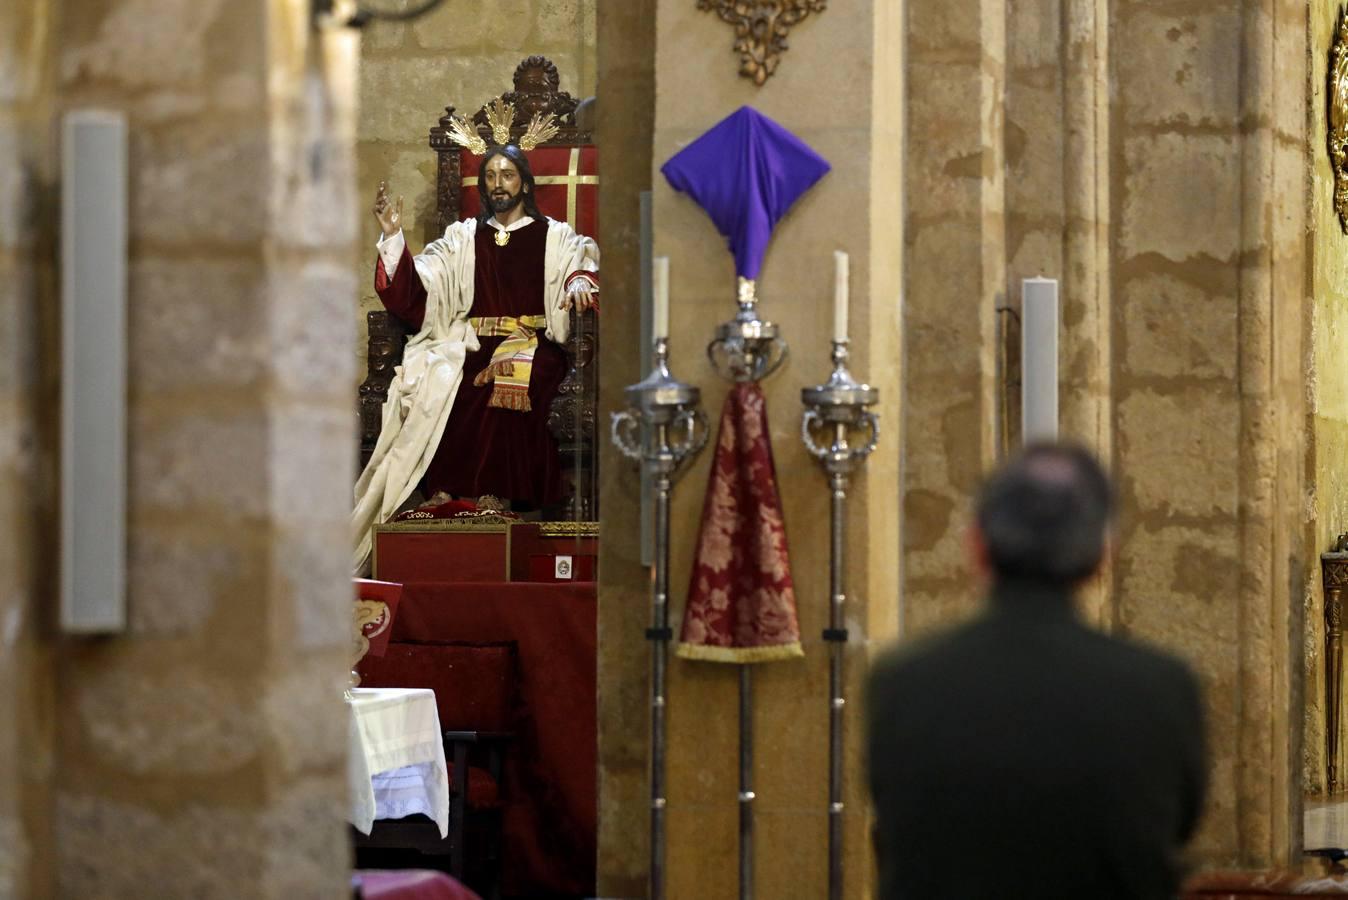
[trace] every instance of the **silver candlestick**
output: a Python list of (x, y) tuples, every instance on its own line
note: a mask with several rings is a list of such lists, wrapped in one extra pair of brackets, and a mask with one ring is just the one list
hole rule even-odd
[[(735, 318), (718, 326), (715, 339), (708, 344), (707, 355), (716, 373), (729, 380), (742, 383), (760, 381), (776, 371), (787, 359), (789, 347), (776, 324), (762, 319), (758, 314), (755, 281), (741, 277), (738, 282), (737, 297), (739, 308)], [(752, 665), (739, 664), (739, 900), (751, 900), (754, 892), (754, 820), (753, 805), (756, 795), (753, 789), (753, 714)]]
[(705, 446), (708, 434), (707, 419), (699, 407), (700, 389), (675, 379), (668, 367), (668, 338), (657, 338), (653, 370), (643, 381), (625, 388), (629, 409), (612, 415), (611, 434), (614, 444), (625, 456), (640, 461), (652, 481), (655, 497), (655, 550), (651, 624), (645, 635), (650, 644), (651, 771), (650, 776), (650, 900), (662, 900), (665, 896), (665, 822), (666, 712), (665, 689), (669, 643), (673, 636), (669, 623), (669, 512), (673, 480), (684, 464)]
[[(807, 448), (821, 463), (829, 479), (831, 498), (830, 610), (828, 627), (822, 636), (830, 645), (829, 758), (829, 900), (841, 900), (843, 893), (843, 753), (844, 653), (848, 635), (845, 625), (844, 556), (847, 489), (851, 473), (873, 452), (879, 437), (878, 417), (867, 409), (879, 401), (879, 389), (855, 381), (847, 368), (848, 350), (847, 341), (834, 341), (832, 347), (833, 372), (824, 384), (802, 389), (802, 403), (806, 406), (802, 421), (802, 439)], [(816, 432), (829, 436), (825, 445), (816, 441)], [(860, 442), (852, 441), (855, 431)]]

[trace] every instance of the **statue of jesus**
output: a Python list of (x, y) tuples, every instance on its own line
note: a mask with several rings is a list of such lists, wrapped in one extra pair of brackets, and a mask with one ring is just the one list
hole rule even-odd
[(549, 219), (536, 208), (534, 178), (524, 152), (516, 144), (501, 144), (485, 150), (479, 175), (480, 216), (451, 224), (443, 235), (412, 257), (401, 230), (403, 200), (391, 201), (386, 184), (380, 183), (373, 210), (382, 230), (375, 270), (375, 288), (386, 310), (415, 329), (389, 388), (379, 439), (354, 491), (355, 568), (361, 571), (370, 555), (373, 525), (389, 520), (419, 486), (425, 498), (441, 493), (460, 498), (496, 497), (536, 508), (561, 499), (561, 481), (555, 441), (547, 427), (548, 410), (568, 369), (561, 345), (569, 336), (570, 309), (589, 310), (597, 300), (599, 251), (594, 239), (578, 234), (568, 223)]

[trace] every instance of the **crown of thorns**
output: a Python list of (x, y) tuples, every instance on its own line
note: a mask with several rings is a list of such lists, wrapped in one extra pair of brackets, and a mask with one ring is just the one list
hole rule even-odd
[[(510, 133), (515, 114), (514, 104), (505, 101), (504, 96), (499, 96), (484, 106), (488, 125), (495, 145), (504, 145), (510, 143)], [(483, 156), (490, 147), (472, 122), (460, 115), (452, 115), (447, 130), (449, 139), (477, 156)], [(555, 117), (549, 118), (537, 112), (530, 121), (524, 133), (516, 143), (521, 150), (529, 152), (559, 133), (560, 128)]]

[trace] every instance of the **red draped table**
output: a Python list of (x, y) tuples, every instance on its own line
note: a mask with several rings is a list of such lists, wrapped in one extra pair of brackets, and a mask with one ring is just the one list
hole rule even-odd
[(452, 643), (486, 644), (515, 643), (517, 650), (515, 738), (507, 752), (503, 786), (504, 814), (504, 892), (511, 897), (550, 893), (592, 896), (596, 883), (597, 803), (596, 593), (594, 583), (495, 583), (408, 583), (405, 587), (393, 626), (391, 654), (399, 643), (433, 644)]

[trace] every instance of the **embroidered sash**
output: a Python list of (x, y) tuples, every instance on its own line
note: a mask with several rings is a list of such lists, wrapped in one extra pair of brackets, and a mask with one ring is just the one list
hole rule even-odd
[(506, 336), (505, 340), (495, 350), (488, 365), (474, 379), (474, 384), (481, 387), (492, 381), (494, 388), (487, 406), (523, 412), (532, 411), (528, 391), (533, 361), (538, 345), (538, 330), (546, 327), (545, 315), (517, 317), (471, 317), (469, 323), (480, 337)]

